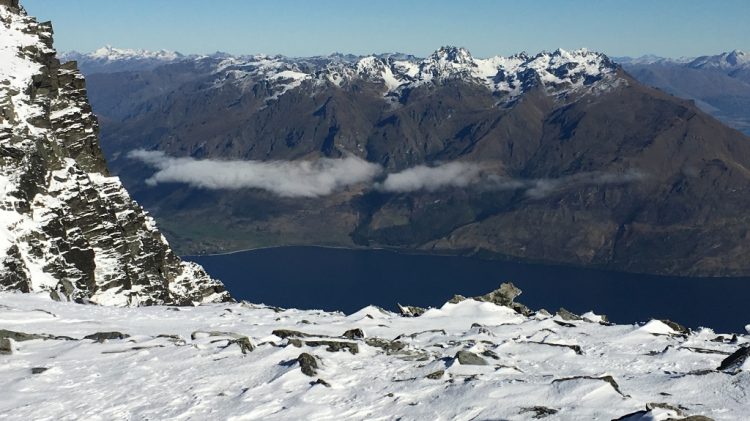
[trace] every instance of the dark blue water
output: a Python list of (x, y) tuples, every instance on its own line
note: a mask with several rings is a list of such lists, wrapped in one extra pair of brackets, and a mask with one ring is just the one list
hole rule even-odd
[(286, 247), (257, 250), (227, 255), (188, 257), (204, 266), (211, 275), (222, 280), (235, 298), (289, 308), (340, 310), (350, 314), (369, 304), (395, 310), (396, 303), (421, 306), (440, 306), (455, 294), (470, 296), (482, 295), (497, 288), (502, 282), (512, 281), (525, 292), (518, 300), (534, 309), (544, 308), (553, 311), (561, 307), (579, 313), (590, 311), (608, 315), (613, 322), (622, 323), (647, 321), (652, 318), (670, 319), (694, 328), (703, 326), (724, 332), (744, 332), (744, 326), (750, 322), (750, 278), (690, 278), (641, 275), (577, 268), (495, 261), (464, 257), (401, 254), (385, 251), (333, 249), (310, 247)]

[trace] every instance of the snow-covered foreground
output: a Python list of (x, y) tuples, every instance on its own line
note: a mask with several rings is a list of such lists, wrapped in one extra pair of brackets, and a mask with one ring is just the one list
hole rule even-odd
[[(369, 306), (352, 315), (317, 311), (285, 310), (247, 303), (206, 305), (179, 309), (172, 307), (118, 308), (55, 302), (40, 295), (0, 293), (0, 330), (0, 346), (12, 349), (0, 357), (0, 418), (24, 420), (99, 419), (260, 419), (309, 420), (332, 419), (519, 420), (540, 418), (569, 420), (614, 419), (636, 412), (630, 419), (679, 419), (691, 415), (704, 415), (717, 420), (745, 420), (750, 412), (750, 360), (741, 359), (726, 370), (717, 371), (723, 360), (750, 342), (749, 336), (718, 335), (708, 329), (682, 335), (658, 320), (642, 326), (601, 324), (590, 314), (588, 320), (565, 320), (560, 316), (523, 316), (510, 308), (472, 300), (442, 306), (412, 319)], [(40, 335), (36, 340), (11, 332)]]

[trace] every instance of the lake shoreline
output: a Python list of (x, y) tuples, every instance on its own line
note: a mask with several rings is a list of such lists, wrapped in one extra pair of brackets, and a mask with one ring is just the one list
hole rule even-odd
[(589, 311), (608, 315), (614, 323), (628, 323), (645, 322), (651, 319), (670, 319), (690, 327), (708, 326), (719, 330), (740, 332), (750, 320), (743, 297), (750, 296), (750, 278), (690, 278), (634, 274), (592, 269), (501, 261), (461, 256), (440, 256), (433, 254), (406, 254), (386, 249), (375, 250), (304, 246), (286, 246), (208, 256), (198, 256), (192, 259), (205, 267), (209, 274), (223, 281), (235, 298), (286, 308), (313, 308), (351, 313), (371, 304), (396, 311), (396, 303), (426, 307), (440, 307), (454, 295), (476, 296), (485, 294), (495, 289), (503, 282), (511, 281), (525, 292), (518, 300), (536, 310), (544, 308), (553, 312), (562, 307), (579, 314)]

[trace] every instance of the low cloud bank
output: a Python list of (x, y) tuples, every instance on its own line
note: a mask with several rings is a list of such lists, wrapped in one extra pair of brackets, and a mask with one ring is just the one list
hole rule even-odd
[(231, 190), (235, 189), (254, 188), (265, 190), (283, 197), (310, 197), (325, 196), (345, 187), (361, 183), (369, 183), (383, 171), (380, 166), (355, 157), (349, 157), (341, 159), (320, 159), (313, 161), (237, 161), (199, 160), (192, 158), (179, 158), (169, 157), (162, 152), (138, 150), (129, 153), (129, 157), (143, 162), (159, 170), (145, 182), (150, 185), (156, 185), (160, 183), (184, 183), (193, 187), (216, 190), (224, 189)]
[(129, 153), (128, 157), (144, 162), (158, 171), (145, 181), (149, 186), (164, 183), (184, 183), (193, 187), (215, 190), (228, 190), (248, 188), (262, 189), (283, 197), (317, 197), (329, 195), (348, 186), (359, 185), (390, 193), (405, 193), (421, 191), (435, 191), (447, 188), (471, 188), (479, 190), (524, 190), (528, 197), (538, 199), (566, 189), (592, 185), (604, 185), (623, 184), (639, 181), (645, 177), (643, 173), (633, 170), (622, 173), (589, 172), (549, 179), (515, 179), (497, 175), (488, 167), (477, 163), (453, 162), (435, 166), (420, 165), (383, 176), (384, 170), (380, 165), (374, 164), (353, 156), (340, 159), (323, 158), (310, 161), (240, 161), (202, 160), (170, 157), (159, 151), (136, 150)]

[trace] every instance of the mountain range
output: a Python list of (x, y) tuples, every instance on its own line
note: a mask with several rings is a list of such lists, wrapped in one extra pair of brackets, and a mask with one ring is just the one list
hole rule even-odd
[[(580, 265), (647, 273), (719, 276), (750, 274), (746, 215), (749, 159), (748, 138), (702, 111), (703, 102), (680, 98), (662, 89), (654, 89), (631, 74), (639, 74), (599, 53), (585, 50), (547, 52), (480, 59), (459, 47), (442, 47), (426, 58), (397, 54), (358, 56), (338, 54), (323, 57), (237, 56), (221, 54), (149, 60), (151, 69), (88, 74), (91, 100), (102, 125), (102, 145), (112, 167), (135, 197), (154, 213), (181, 254), (222, 252), (263, 246), (309, 244), (354, 247), (380, 247), (432, 253), (470, 254), (495, 258)], [(711, 63), (731, 63), (740, 53), (701, 59), (708, 71), (736, 79), (741, 73)]]
[(715, 116), (726, 124), (750, 134), (750, 54), (739, 50), (711, 56), (704, 56), (688, 59), (673, 59), (651, 56), (634, 59), (625, 58), (617, 59), (630, 74), (643, 83), (663, 90), (673, 95), (694, 100), (701, 109)]

